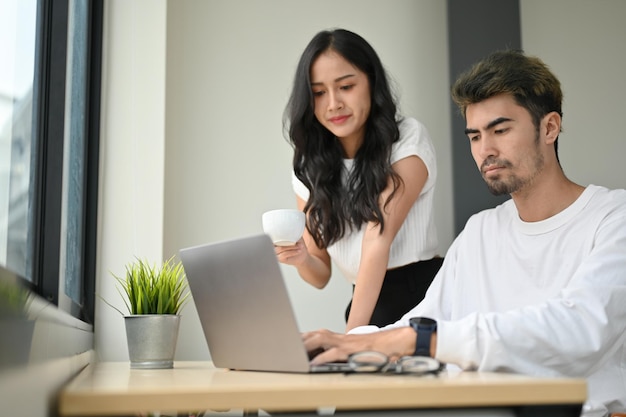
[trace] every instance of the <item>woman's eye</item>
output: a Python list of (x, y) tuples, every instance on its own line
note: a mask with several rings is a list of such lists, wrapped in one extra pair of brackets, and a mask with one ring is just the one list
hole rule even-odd
[(353, 88), (355, 86), (353, 85), (344, 85), (346, 86), (341, 86), (340, 89), (343, 90), (349, 90)]
[(313, 91), (313, 95), (316, 97), (322, 96), (324, 93), (324, 91)]

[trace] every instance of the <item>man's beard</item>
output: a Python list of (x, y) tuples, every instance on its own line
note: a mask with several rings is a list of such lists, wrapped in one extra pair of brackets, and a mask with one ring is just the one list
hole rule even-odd
[[(489, 190), (493, 195), (498, 196), (512, 193), (522, 188), (525, 184), (524, 180), (514, 175), (513, 175), (505, 179), (500, 176), (494, 179), (488, 179), (483, 176), (484, 179)], [(506, 162), (510, 167), (510, 163), (507, 161), (499, 161), (498, 163), (503, 166), (502, 162)]]
[(527, 178), (521, 178), (513, 174), (507, 177), (499, 176), (493, 179), (487, 179), (483, 173), (483, 167), (489, 165), (498, 165), (509, 169), (513, 166), (511, 162), (507, 160), (499, 160), (494, 157), (490, 157), (485, 160), (481, 167), (481, 173), (490, 192), (494, 195), (498, 196), (508, 194), (512, 194), (519, 191), (532, 182), (544, 166), (544, 160), (543, 155), (538, 151), (539, 135), (537, 134), (535, 142), (536, 146), (535, 151), (534, 170)]

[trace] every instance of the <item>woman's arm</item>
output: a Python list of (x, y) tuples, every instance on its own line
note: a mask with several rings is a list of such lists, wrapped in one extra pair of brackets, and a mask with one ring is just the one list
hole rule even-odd
[[(331, 262), (330, 257), (325, 249), (318, 248), (308, 230), (305, 228), (303, 236), (295, 245), (284, 247), (276, 247), (276, 253), (279, 261), (283, 263), (295, 266), (300, 276), (307, 282), (315, 287), (320, 289), (325, 287), (330, 280), (331, 272)], [(306, 202), (297, 196), (297, 203), (298, 209), (303, 210)]]
[(393, 184), (390, 179), (388, 186), (380, 195), (379, 203), (385, 223), (384, 232), (380, 234), (380, 226), (368, 222), (363, 238), (361, 259), (349, 317), (347, 323), (346, 332), (355, 327), (368, 324), (374, 310), (387, 269), (390, 247), (398, 231), (404, 222), (410, 209), (419, 196), (428, 178), (428, 171), (426, 165), (419, 157), (413, 155), (402, 159), (393, 164), (393, 168), (403, 181), (393, 198), (385, 208), (385, 202), (393, 190)]

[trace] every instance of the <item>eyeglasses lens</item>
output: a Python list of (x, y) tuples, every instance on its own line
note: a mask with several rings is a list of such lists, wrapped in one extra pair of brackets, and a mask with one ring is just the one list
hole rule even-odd
[(440, 367), (439, 362), (435, 359), (427, 357), (416, 357), (403, 357), (398, 361), (398, 365), (396, 371), (400, 373), (407, 373), (422, 374), (437, 371)]
[(379, 372), (388, 364), (388, 360), (387, 356), (381, 353), (372, 351), (373, 352), (369, 352), (359, 352), (351, 355), (348, 360), (351, 367), (355, 372), (361, 372), (365, 373), (370, 372)]

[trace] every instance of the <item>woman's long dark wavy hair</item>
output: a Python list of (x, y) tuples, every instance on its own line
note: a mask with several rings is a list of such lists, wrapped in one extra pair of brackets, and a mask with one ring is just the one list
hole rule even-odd
[[(294, 150), (293, 167), (296, 176), (311, 192), (304, 209), (307, 214), (307, 227), (318, 247), (325, 248), (343, 237), (348, 230), (359, 229), (364, 223), (372, 221), (380, 225), (380, 233), (384, 228), (384, 220), (379, 204), (380, 195), (391, 179), (394, 185), (394, 190), (384, 204), (387, 205), (403, 181), (392, 169), (390, 162), (392, 146), (399, 138), (396, 116), (396, 104), (390, 88), (386, 73), (378, 56), (368, 42), (355, 33), (341, 29), (319, 32), (306, 47), (298, 64), (291, 94), (285, 113), (284, 125)], [(371, 109), (366, 125), (364, 141), (354, 158), (354, 167), (346, 184), (342, 185), (343, 151), (340, 143), (333, 134), (319, 123), (314, 114), (314, 98), (311, 87), (310, 71), (313, 63), (320, 54), (332, 49), (368, 76), (371, 95)]]

